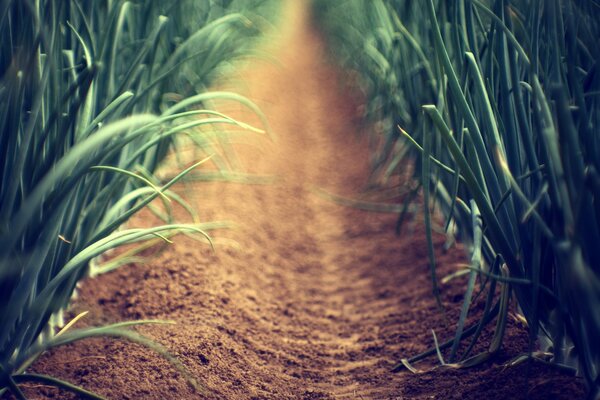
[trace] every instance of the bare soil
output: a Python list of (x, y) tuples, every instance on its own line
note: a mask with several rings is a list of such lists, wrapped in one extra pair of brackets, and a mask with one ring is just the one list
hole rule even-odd
[[(233, 144), (246, 170), (277, 176), (274, 184), (262, 185), (217, 182), (196, 184), (186, 197), (199, 209), (203, 220), (235, 220), (237, 228), (215, 232), (216, 252), (207, 245), (182, 236), (146, 264), (129, 266), (85, 282), (74, 310), (91, 310), (88, 320), (95, 323), (139, 319), (169, 319), (177, 325), (139, 327), (139, 331), (167, 347), (202, 386), (195, 391), (181, 372), (149, 349), (116, 339), (94, 339), (61, 348), (43, 356), (34, 366), (35, 371), (55, 375), (112, 399), (521, 399), (575, 399), (584, 396), (582, 382), (543, 365), (524, 363), (508, 368), (505, 363), (527, 350), (527, 331), (511, 318), (501, 353), (492, 361), (472, 369), (435, 368), (435, 357), (415, 366), (428, 372), (417, 374), (406, 371), (391, 374), (390, 369), (397, 362), (433, 346), (432, 328), (442, 340), (451, 339), (466, 280), (460, 277), (440, 286), (447, 317), (439, 311), (431, 290), (422, 217), (416, 213), (399, 235), (394, 234), (397, 215), (372, 213), (338, 205), (315, 194), (315, 186), (337, 194), (357, 197), (364, 191), (369, 169), (367, 144), (359, 133), (360, 102), (344, 83), (345, 76), (327, 61), (327, 49), (297, 1), (292, 1), (289, 12), (296, 16), (284, 24), (279, 41), (269, 45), (279, 62), (253, 61), (231, 84), (257, 102), (267, 116), (278, 141), (256, 140), (255, 145)], [(440, 275), (450, 274), (465, 260), (465, 251), (459, 246), (444, 251), (444, 236), (434, 237)], [(26, 392), (33, 398), (68, 398), (68, 394), (45, 386), (29, 385)], [(133, 220), (132, 225), (148, 224), (148, 213)], [(478, 349), (484, 350), (489, 332)]]

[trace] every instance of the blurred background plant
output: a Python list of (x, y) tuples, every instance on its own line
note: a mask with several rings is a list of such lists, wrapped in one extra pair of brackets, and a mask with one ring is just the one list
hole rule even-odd
[[(414, 174), (422, 189), (434, 295), (438, 296), (438, 282), (431, 238), (433, 206), (444, 213), (447, 234), (455, 232), (469, 247), (471, 263), (462, 273), (469, 275), (455, 337), (440, 344), (438, 350), (448, 349), (446, 362), (454, 366), (472, 366), (488, 359), (499, 349), (507, 316), (510, 293), (514, 293), (530, 333), (530, 352), (521, 359), (534, 359), (577, 371), (587, 382), (591, 398), (600, 397), (600, 279), (600, 220), (599, 199), (600, 76), (598, 72), (600, 27), (598, 2), (573, 0), (483, 0), (435, 1), (386, 0), (334, 2), (315, 0), (315, 14), (339, 62), (358, 73), (360, 85), (368, 98), (365, 114), (376, 128), (371, 130), (373, 182), (384, 183), (414, 162)], [(490, 350), (473, 356), (473, 346), (482, 329), (499, 314)], [(467, 315), (475, 293), (487, 293), (486, 303), (478, 324), (466, 326)], [(433, 350), (401, 361), (395, 371), (437, 351)], [(460, 355), (459, 343), (469, 335), (473, 337)], [(415, 196), (404, 196), (408, 203)]]
[[(0, 394), (8, 390), (19, 399), (24, 397), (18, 383), (31, 380), (61, 386), (85, 396), (94, 395), (53, 378), (25, 373), (26, 368), (42, 352), (55, 346), (96, 335), (119, 336), (149, 345), (170, 358), (163, 348), (128, 329), (130, 322), (95, 328), (69, 329), (80, 316), (64, 327), (63, 312), (81, 278), (113, 269), (128, 259), (90, 268), (90, 261), (118, 246), (154, 239), (169, 242), (169, 237), (181, 231), (208, 239), (207, 230), (225, 226), (221, 222), (199, 222), (190, 206), (168, 188), (211, 156), (207, 153), (164, 182), (153, 174), (183, 133), (200, 145), (215, 138), (196, 129), (202, 125), (229, 124), (261, 132), (205, 106), (216, 98), (240, 102), (257, 112), (256, 107), (243, 97), (230, 93), (205, 91), (222, 71), (232, 67), (234, 59), (252, 53), (252, 44), (276, 13), (276, 3), (267, 0), (155, 1), (5, 0), (0, 3), (0, 138), (0, 388)], [(156, 199), (163, 202), (165, 225), (146, 229), (119, 229), (132, 215)], [(190, 212), (192, 223), (175, 222), (169, 209), (177, 202)], [(140, 321), (136, 323), (164, 323), (168, 321)]]

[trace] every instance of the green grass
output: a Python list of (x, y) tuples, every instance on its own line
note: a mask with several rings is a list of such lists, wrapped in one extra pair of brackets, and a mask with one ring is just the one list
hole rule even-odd
[[(600, 338), (600, 299), (599, 258), (600, 220), (598, 175), (600, 142), (598, 48), (600, 6), (594, 1), (552, 0), (543, 2), (498, 0), (424, 1), (376, 0), (371, 2), (351, 1), (340, 3), (315, 1), (320, 22), (337, 51), (336, 57), (345, 65), (360, 72), (363, 88), (368, 97), (367, 114), (371, 121), (380, 121), (383, 129), (373, 132), (373, 180), (381, 180), (399, 172), (407, 160), (416, 160), (415, 177), (423, 184), (425, 216), (433, 203), (446, 217), (446, 228), (457, 227), (459, 238), (469, 245), (471, 261), (463, 306), (454, 338), (440, 344), (441, 348), (450, 348), (446, 362), (469, 366), (491, 357), (498, 347), (476, 356), (470, 353), (482, 327), (500, 314), (499, 321), (506, 321), (506, 308), (502, 306), (513, 292), (530, 330), (530, 357), (539, 356), (535, 351), (538, 345), (555, 365), (575, 370), (584, 377), (593, 398), (599, 394)], [(475, 285), (488, 294), (480, 325), (465, 326)], [(429, 251), (434, 293), (438, 287), (433, 251)], [(459, 353), (458, 341), (474, 335), (466, 351)], [(502, 340), (504, 324), (498, 324), (492, 344)], [(498, 300), (493, 294), (497, 286), (509, 287)], [(414, 362), (425, 355), (418, 355), (407, 361)]]
[[(204, 125), (229, 124), (257, 131), (222, 114), (204, 108), (213, 99), (236, 100), (257, 111), (252, 102), (232, 93), (206, 92), (206, 87), (238, 58), (252, 53), (253, 38), (258, 37), (274, 7), (271, 1), (94, 1), (8, 0), (0, 5), (0, 122), (0, 326), (0, 394), (8, 390), (18, 398), (25, 398), (18, 385), (25, 381), (42, 381), (87, 395), (80, 389), (56, 379), (25, 373), (28, 366), (46, 349), (96, 335), (118, 336), (148, 345), (170, 358), (163, 348), (127, 328), (137, 323), (165, 323), (169, 321), (136, 321), (95, 328), (58, 330), (77, 283), (86, 276), (118, 267), (114, 263), (90, 269), (90, 262), (115, 247), (158, 238), (169, 243), (174, 233), (185, 232), (206, 240), (209, 230), (225, 226), (222, 222), (197, 222), (192, 209), (169, 188), (211, 156), (206, 154), (167, 181), (159, 181), (153, 174), (181, 133), (193, 137), (197, 144), (207, 143), (215, 135), (204, 135), (194, 128)], [(123, 225), (130, 217), (156, 199), (163, 201), (166, 225), (147, 229), (128, 228)], [(173, 203), (188, 208), (192, 222), (175, 222), (169, 211)]]

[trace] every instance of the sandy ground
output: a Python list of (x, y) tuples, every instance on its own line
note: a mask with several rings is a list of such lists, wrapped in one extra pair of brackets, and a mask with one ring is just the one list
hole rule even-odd
[[(269, 119), (277, 141), (256, 140), (254, 145), (234, 145), (245, 170), (277, 177), (272, 185), (254, 185), (216, 182), (196, 184), (188, 199), (197, 207), (203, 220), (228, 220), (237, 222), (237, 229), (216, 232), (216, 253), (204, 244), (184, 237), (144, 265), (131, 265), (85, 283), (75, 310), (91, 310), (90, 321), (117, 321), (144, 318), (175, 320), (175, 326), (145, 326), (138, 330), (166, 346), (199, 383), (201, 390), (194, 390), (179, 371), (151, 351), (140, 346), (113, 339), (90, 340), (46, 354), (36, 365), (35, 370), (58, 376), (113, 399), (402, 399), (549, 398), (571, 399), (583, 396), (580, 382), (542, 366), (524, 364), (506, 369), (503, 364), (527, 348), (526, 330), (510, 321), (504, 348), (495, 361), (470, 370), (439, 369), (418, 375), (406, 371), (394, 374), (388, 371), (398, 361), (432, 346), (431, 328), (443, 339), (451, 338), (465, 281), (458, 278), (441, 287), (447, 318), (440, 313), (431, 294), (422, 219), (419, 214), (399, 236), (394, 233), (397, 215), (370, 213), (338, 205), (314, 194), (314, 187), (356, 198), (364, 189), (368, 173), (367, 145), (357, 132), (360, 102), (344, 85), (339, 71), (325, 61), (326, 48), (297, 1), (290, 4), (291, 19), (282, 28), (281, 38), (268, 48), (277, 55), (278, 63), (255, 61), (225, 85), (234, 85), (258, 103)], [(451, 273), (465, 260), (463, 250), (443, 251), (444, 237), (435, 237), (440, 273)], [(32, 398), (64, 398), (67, 394), (42, 386), (28, 386)], [(133, 225), (146, 223), (147, 215), (132, 221)], [(434, 366), (435, 358), (416, 367)]]

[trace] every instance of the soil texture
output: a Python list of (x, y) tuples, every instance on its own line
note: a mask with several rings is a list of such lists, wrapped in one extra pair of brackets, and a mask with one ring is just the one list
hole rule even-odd
[[(395, 233), (397, 214), (375, 213), (343, 206), (322, 197), (315, 188), (347, 197), (367, 196), (368, 144), (359, 133), (361, 109), (360, 99), (344, 84), (348, 77), (327, 61), (327, 49), (302, 5), (309, 2), (291, 1), (278, 41), (269, 45), (278, 62), (254, 60), (224, 86), (231, 85), (255, 101), (266, 114), (276, 140), (260, 139), (229, 144), (238, 153), (237, 161), (246, 171), (275, 177), (270, 184), (223, 182), (196, 183), (180, 190), (199, 211), (203, 221), (226, 220), (235, 222), (237, 227), (214, 232), (215, 252), (207, 244), (182, 236), (146, 264), (130, 265), (85, 282), (73, 311), (89, 310), (88, 324), (139, 319), (163, 319), (175, 321), (176, 325), (147, 325), (136, 329), (166, 347), (197, 381), (201, 389), (195, 390), (178, 369), (146, 347), (116, 339), (94, 339), (61, 348), (44, 355), (34, 366), (35, 371), (56, 376), (113, 399), (576, 399), (585, 394), (581, 382), (547, 366), (525, 362), (513, 367), (504, 365), (528, 349), (527, 330), (511, 318), (501, 352), (493, 360), (472, 369), (432, 368), (438, 363), (435, 355), (414, 366), (426, 372), (415, 374), (405, 370), (391, 374), (390, 369), (399, 361), (432, 347), (434, 330), (441, 342), (452, 338), (467, 279), (459, 277), (441, 285), (441, 295), (446, 314), (441, 313), (432, 294), (422, 216), (414, 211), (399, 234)], [(459, 245), (445, 251), (445, 237), (438, 235), (434, 238), (440, 277), (452, 273), (465, 263), (465, 251)], [(42, 385), (26, 385), (31, 398), (69, 398), (69, 394)], [(145, 226), (152, 217), (148, 212), (130, 222), (132, 226)], [(493, 330), (492, 326), (476, 349), (485, 350)], [(237, 117), (250, 117), (238, 110), (230, 110)], [(482, 310), (480, 302), (474, 305), (472, 315)]]

